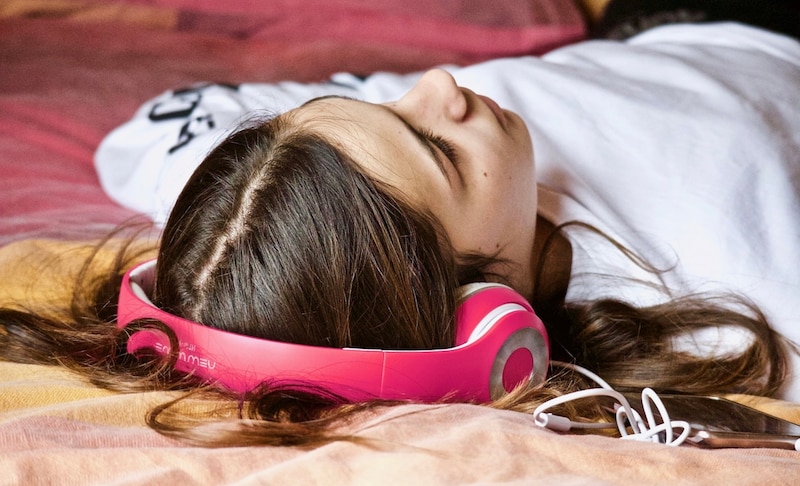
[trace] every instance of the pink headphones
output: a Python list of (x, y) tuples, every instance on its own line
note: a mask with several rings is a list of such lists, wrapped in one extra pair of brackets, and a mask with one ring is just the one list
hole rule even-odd
[[(156, 261), (152, 260), (131, 269), (124, 276), (119, 297), (118, 329), (124, 328), (137, 319), (155, 319), (170, 327), (181, 344), (175, 368), (191, 373), (217, 386), (237, 392), (246, 392), (264, 382), (302, 384), (323, 388), (351, 401), (374, 399), (406, 399), (430, 402), (440, 400), (487, 401), (499, 398), (528, 378), (534, 383), (544, 382), (549, 360), (549, 344), (545, 327), (526, 300), (509, 288), (498, 284), (473, 284), (465, 287), (463, 298), (456, 315), (457, 329), (455, 346), (451, 348), (427, 350), (392, 350), (318, 347), (274, 341), (226, 332), (167, 313), (154, 305), (148, 296), (153, 287)], [(155, 329), (144, 329), (133, 333), (128, 342), (128, 352), (134, 354), (145, 347), (163, 354), (169, 353), (169, 340), (164, 333)]]

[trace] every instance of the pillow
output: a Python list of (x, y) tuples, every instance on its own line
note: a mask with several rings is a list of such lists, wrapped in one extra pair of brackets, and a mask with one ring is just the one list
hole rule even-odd
[(221, 2), (214, 0), (124, 0), (125, 3), (160, 7), (178, 11), (178, 30), (209, 32), (244, 39), (295, 41), (319, 40), (324, 41), (372, 42), (388, 45), (404, 45), (422, 48), (455, 50), (483, 57), (542, 53), (553, 48), (584, 38), (586, 31), (581, 11), (572, 0), (497, 0), (490, 2), (467, 0), (236, 0)]

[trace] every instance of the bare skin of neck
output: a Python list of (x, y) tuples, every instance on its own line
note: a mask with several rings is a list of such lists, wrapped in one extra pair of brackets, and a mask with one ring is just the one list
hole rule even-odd
[(556, 232), (555, 226), (549, 221), (540, 216), (538, 216), (535, 237), (531, 257), (531, 273), (534, 283), (533, 287), (526, 297), (530, 302), (548, 302), (563, 301), (570, 280), (572, 261), (572, 251), (571, 244), (561, 232)]

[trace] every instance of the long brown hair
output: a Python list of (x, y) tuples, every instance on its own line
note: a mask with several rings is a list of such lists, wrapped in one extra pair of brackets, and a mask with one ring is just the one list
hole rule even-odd
[[(179, 197), (160, 238), (154, 302), (169, 312), (237, 333), (312, 345), (426, 349), (452, 345), (457, 285), (481, 276), (488, 260), (455, 255), (434, 218), (411, 207), (389, 189), (363, 174), (341, 148), (294, 124), (286, 115), (243, 127), (212, 151), (193, 175)], [(342, 437), (336, 426), (354, 413), (389, 403), (347, 404), (330, 393), (268, 383), (243, 397), (207, 389), (171, 370), (169, 358), (136, 359), (125, 352), (126, 334), (115, 331), (116, 300), (122, 272), (143, 255), (136, 246), (124, 245), (104, 270), (90, 257), (79, 277), (67, 315), (47, 316), (38, 310), (0, 309), (0, 356), (9, 360), (47, 364), (58, 363), (85, 374), (98, 385), (121, 391), (182, 388), (194, 391), (191, 396), (218, 404), (221, 397), (232, 405), (201, 412), (178, 401), (165, 404), (151, 412), (148, 423), (162, 433), (202, 445), (314, 444)], [(564, 356), (593, 369), (618, 387), (648, 386), (676, 391), (773, 394), (784, 380), (786, 351), (755, 306), (734, 306), (703, 297), (686, 297), (645, 309), (612, 300), (580, 303), (534, 302)], [(673, 336), (689, 330), (723, 325), (738, 326), (754, 332), (752, 344), (739, 354), (712, 359), (692, 356), (671, 347)], [(556, 374), (544, 387), (523, 387), (491, 405), (526, 412), (545, 399), (573, 389), (574, 378)], [(572, 408), (564, 413), (593, 416), (597, 410)]]
[(296, 343), (337, 347), (377, 347), (429, 349), (448, 346), (454, 339), (452, 317), (456, 285), (452, 259), (441, 252), (440, 234), (431, 218), (424, 216), (397, 198), (393, 198), (355, 168), (345, 154), (316, 135), (290, 127), (282, 117), (238, 131), (213, 151), (186, 184), (164, 229), (159, 255), (154, 299), (157, 305), (173, 313), (237, 333)]

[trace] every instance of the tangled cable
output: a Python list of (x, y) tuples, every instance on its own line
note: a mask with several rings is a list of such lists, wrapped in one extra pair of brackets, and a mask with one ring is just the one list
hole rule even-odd
[[(623, 439), (660, 443), (672, 446), (679, 446), (686, 440), (691, 430), (690, 423), (680, 420), (671, 420), (663, 403), (655, 391), (646, 387), (642, 392), (642, 406), (646, 421), (642, 418), (641, 414), (632, 408), (625, 396), (615, 390), (604, 380), (594, 373), (578, 365), (553, 361), (552, 365), (571, 369), (585, 376), (598, 384), (600, 388), (595, 388), (573, 392), (549, 400), (537, 407), (533, 413), (534, 421), (537, 426), (563, 432), (574, 428), (591, 429), (612, 428), (616, 426)], [(588, 422), (578, 422), (547, 412), (551, 407), (592, 396), (601, 396), (613, 398), (616, 402), (615, 407), (616, 424)], [(661, 423), (657, 422), (653, 409), (654, 404), (661, 418)], [(682, 430), (676, 437), (676, 429)]]

